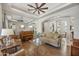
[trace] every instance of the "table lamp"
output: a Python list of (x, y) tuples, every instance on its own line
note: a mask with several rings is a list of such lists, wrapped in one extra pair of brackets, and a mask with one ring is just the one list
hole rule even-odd
[(6, 44), (4, 45), (9, 45), (11, 42), (11, 38), (10, 40), (9, 35), (14, 35), (14, 33), (12, 29), (2, 29), (1, 34), (2, 36), (6, 36), (6, 38), (2, 41)]

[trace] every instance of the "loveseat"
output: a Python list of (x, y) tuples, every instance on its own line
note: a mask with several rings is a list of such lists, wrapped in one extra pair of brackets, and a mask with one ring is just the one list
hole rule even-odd
[(43, 33), (41, 36), (41, 41), (44, 43), (46, 43), (56, 47), (61, 47), (61, 42), (62, 38), (61, 35), (56, 32), (46, 32), (48, 33)]

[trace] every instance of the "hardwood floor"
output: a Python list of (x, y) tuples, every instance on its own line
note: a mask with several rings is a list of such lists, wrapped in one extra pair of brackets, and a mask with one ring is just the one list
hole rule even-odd
[(71, 53), (70, 49), (71, 50), (69, 46), (68, 47), (64, 47), (64, 46), (60, 48), (58, 48), (45, 44), (43, 44), (38, 47), (33, 44), (34, 43), (28, 42), (26, 42), (22, 44), (22, 46), (25, 50), (25, 55), (28, 56), (70, 56), (70, 51)]

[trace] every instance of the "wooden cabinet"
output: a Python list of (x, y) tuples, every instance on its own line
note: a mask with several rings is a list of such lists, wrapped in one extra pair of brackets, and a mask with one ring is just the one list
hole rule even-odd
[(33, 38), (33, 31), (23, 31), (21, 32), (20, 33), (20, 37), (23, 43), (24, 42), (30, 40), (34, 39)]
[(71, 46), (71, 56), (79, 56), (79, 39), (75, 39), (74, 38), (73, 43)]

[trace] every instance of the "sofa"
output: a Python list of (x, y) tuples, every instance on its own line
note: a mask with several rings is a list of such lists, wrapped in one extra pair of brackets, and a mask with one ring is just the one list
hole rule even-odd
[(40, 36), (42, 37), (40, 38), (43, 43), (46, 43), (56, 47), (61, 47), (61, 42), (62, 38), (61, 35), (56, 32), (46, 32), (48, 33), (44, 33)]

